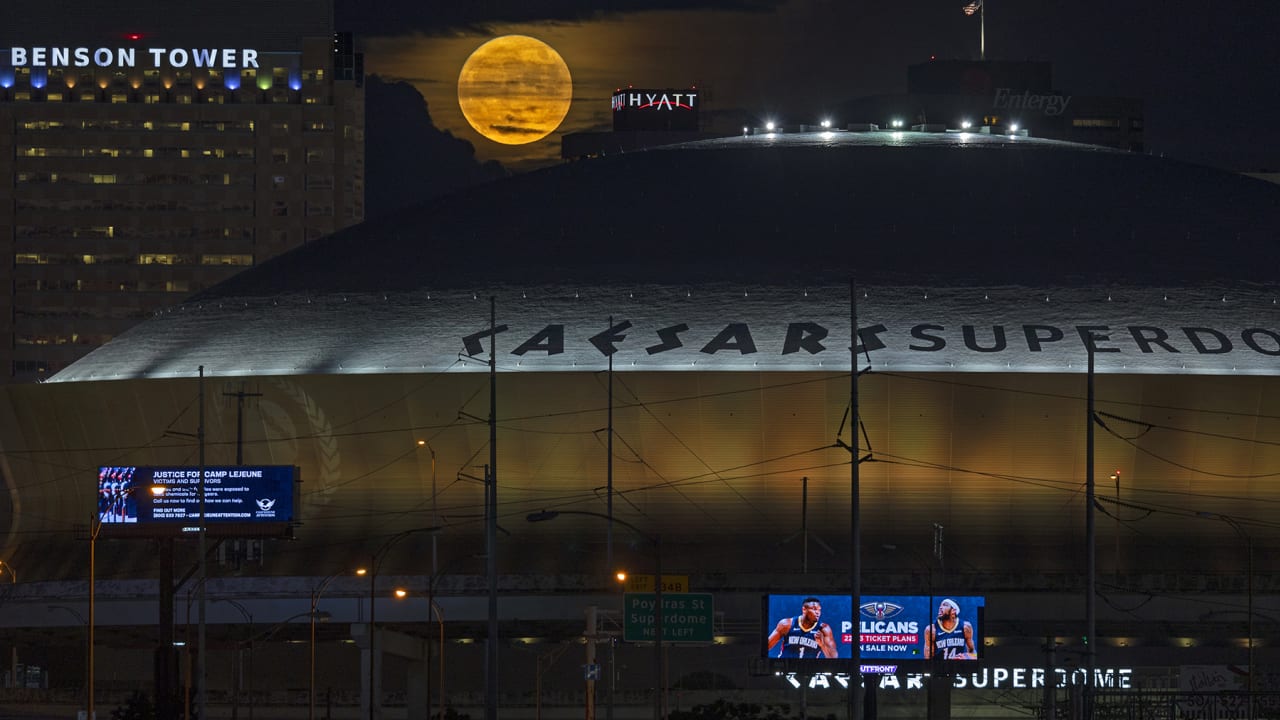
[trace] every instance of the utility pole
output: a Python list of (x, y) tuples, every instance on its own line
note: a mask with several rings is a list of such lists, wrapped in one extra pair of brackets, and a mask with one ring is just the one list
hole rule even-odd
[(236, 466), (243, 465), (243, 413), (245, 406), (245, 400), (248, 398), (257, 398), (262, 397), (262, 393), (258, 392), (246, 392), (242, 383), (240, 389), (234, 392), (223, 392), (223, 397), (232, 397), (236, 398), (237, 411), (236, 450)]
[(1088, 361), (1087, 392), (1086, 524), (1087, 547), (1086, 568), (1087, 574), (1085, 652), (1088, 676), (1084, 688), (1084, 720), (1093, 720), (1093, 710), (1096, 657), (1096, 552), (1094, 459), (1095, 447), (1094, 415), (1095, 397), (1095, 337), (1091, 334), (1087, 346)]
[(199, 720), (208, 720), (207, 707), (207, 586), (207, 551), (206, 474), (206, 464), (205, 451), (206, 445), (204, 375), (204, 369), (202, 364), (198, 369), (199, 373), (199, 422), (198, 426), (199, 460), (199, 512), (200, 516), (198, 528), (199, 574), (198, 588), (199, 598), (198, 614), (197, 701)]
[(496, 299), (491, 295), (490, 300), (491, 317), (489, 370), (490, 374), (490, 392), (489, 439), (490, 461), (485, 470), (487, 494), (486, 529), (488, 592), (488, 637), (486, 647), (485, 691), (485, 720), (497, 720), (498, 648), (499, 642), (497, 588), (497, 520), (497, 459), (496, 402), (497, 383), (496, 366)]
[(859, 453), (858, 449), (857, 430), (859, 417), (857, 349), (859, 340), (857, 320), (856, 283), (850, 278), (850, 324), (851, 330), (850, 353), (850, 416), (853, 441), (851, 451), (851, 524), (850, 569), (851, 590), (852, 630), (848, 720), (860, 720), (863, 716), (864, 689), (861, 668), (860, 628), (861, 586), (861, 541)]

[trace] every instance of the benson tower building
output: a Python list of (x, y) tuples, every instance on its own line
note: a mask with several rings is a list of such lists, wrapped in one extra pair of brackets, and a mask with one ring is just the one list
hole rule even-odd
[(27, 5), (0, 11), (0, 58), (0, 371), (3, 382), (39, 380), (56, 372), (145, 317), (250, 266), (364, 219), (364, 115), (362, 61), (349, 34), (335, 33), (331, 13), (322, 3), (273, 0), (221, 3), (217, 12), (197, 18), (151, 0), (132, 0), (107, 10), (57, 11)]

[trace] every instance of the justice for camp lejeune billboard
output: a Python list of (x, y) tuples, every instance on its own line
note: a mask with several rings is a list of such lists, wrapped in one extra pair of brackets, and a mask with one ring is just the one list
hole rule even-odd
[(205, 533), (226, 536), (274, 535), (287, 533), (294, 522), (298, 488), (296, 468), (291, 466), (207, 466), (202, 470), (196, 467), (149, 466), (103, 466), (98, 471), (96, 520), (106, 535), (177, 535), (198, 533), (201, 525), (201, 497), (203, 488)]
[[(862, 661), (945, 660), (977, 660), (982, 647), (982, 622), (986, 598), (978, 596), (863, 596), (856, 614)], [(763, 604), (762, 645), (764, 657), (827, 660), (852, 657), (855, 613), (851, 611), (852, 599), (849, 594), (829, 593), (773, 594), (765, 596)]]

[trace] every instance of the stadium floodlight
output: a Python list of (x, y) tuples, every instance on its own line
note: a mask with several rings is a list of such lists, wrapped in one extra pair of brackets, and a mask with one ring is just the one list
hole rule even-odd
[(775, 123), (772, 121), (768, 121), (766, 124), (766, 130), (772, 132), (775, 130)]
[(961, 121), (961, 128), (966, 130), (971, 128), (972, 124), (968, 119)]
[(1016, 123), (1012, 123), (1010, 126), (1010, 132), (1014, 132), (1014, 133), (1018, 132), (1020, 126)]
[(830, 128), (832, 123), (830, 119), (822, 119), (820, 125), (824, 128)]

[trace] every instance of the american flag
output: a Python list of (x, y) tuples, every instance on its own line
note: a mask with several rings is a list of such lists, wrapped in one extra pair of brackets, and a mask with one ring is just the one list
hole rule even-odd
[(977, 13), (982, 7), (982, 0), (973, 0), (963, 7), (964, 14), (971, 16)]

